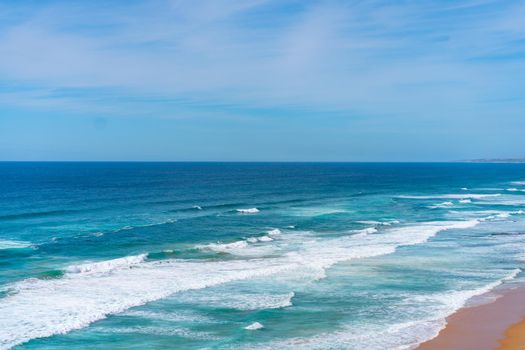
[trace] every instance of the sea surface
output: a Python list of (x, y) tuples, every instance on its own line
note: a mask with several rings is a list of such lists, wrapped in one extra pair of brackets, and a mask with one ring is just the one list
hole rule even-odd
[(525, 164), (473, 164), (451, 163), (406, 164), (342, 163), (17, 163), (0, 163), (0, 349), (408, 349), (433, 336), (445, 325), (445, 317), (478, 296), (498, 286), (521, 281), (525, 264)]

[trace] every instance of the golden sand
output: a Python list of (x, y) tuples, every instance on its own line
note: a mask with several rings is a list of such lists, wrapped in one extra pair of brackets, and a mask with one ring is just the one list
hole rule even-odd
[(472, 307), (464, 308), (447, 318), (447, 324), (437, 337), (420, 345), (416, 350), (518, 350), (525, 350), (525, 322), (523, 318), (525, 314), (525, 287), (508, 288), (497, 292), (502, 296), (493, 302)]
[(505, 333), (505, 338), (500, 341), (500, 346), (497, 350), (525, 350), (525, 318), (522, 321), (510, 327)]

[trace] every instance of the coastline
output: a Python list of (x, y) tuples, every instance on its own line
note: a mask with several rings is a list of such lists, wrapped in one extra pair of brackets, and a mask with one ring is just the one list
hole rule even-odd
[(525, 316), (520, 322), (515, 324), (508, 329), (505, 333), (505, 337), (501, 340), (499, 350), (519, 350), (525, 348)]
[(497, 299), (485, 303), (464, 307), (447, 318), (447, 324), (436, 337), (421, 344), (414, 349), (419, 350), (510, 350), (525, 349), (525, 283), (510, 283), (494, 290), (484, 295)]

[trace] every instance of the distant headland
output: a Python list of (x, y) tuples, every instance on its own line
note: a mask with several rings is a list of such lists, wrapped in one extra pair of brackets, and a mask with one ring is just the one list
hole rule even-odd
[(482, 159), (477, 159), (465, 160), (462, 162), (482, 163), (525, 163), (525, 158), (484, 158)]

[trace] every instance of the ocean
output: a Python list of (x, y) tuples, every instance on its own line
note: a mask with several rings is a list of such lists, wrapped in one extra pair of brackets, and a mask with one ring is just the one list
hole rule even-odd
[(189, 163), (91, 162), (0, 162), (0, 349), (409, 349), (436, 335), (445, 324), (446, 316), (501, 284), (520, 283), (525, 262), (525, 164), (407, 163)]

